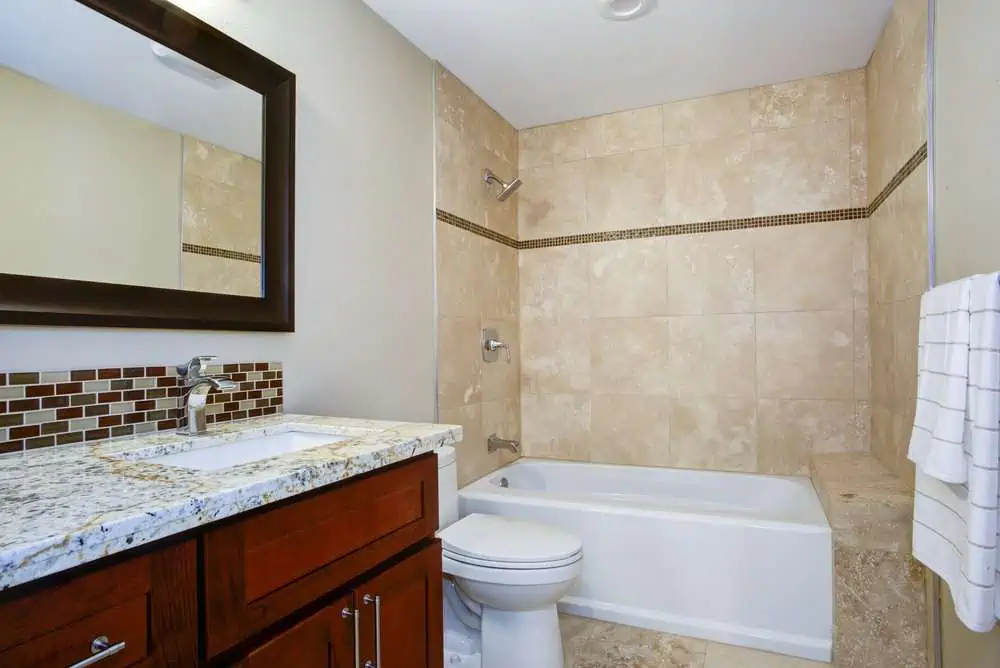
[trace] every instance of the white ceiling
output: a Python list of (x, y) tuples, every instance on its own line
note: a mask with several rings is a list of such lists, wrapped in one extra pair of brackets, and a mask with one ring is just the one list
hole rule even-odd
[(168, 68), (154, 56), (148, 39), (73, 0), (0, 0), (0, 64), (97, 104), (114, 108), (171, 130), (196, 137), (258, 159), (262, 152), (262, 97), (257, 93), (225, 78), (211, 85)]
[(371, 7), (412, 42), (459, 77), (514, 126), (523, 128), (862, 67), (867, 63), (892, 6), (892, 0), (660, 0), (654, 12), (634, 22), (612, 22), (600, 17), (601, 0), (364, 0)]

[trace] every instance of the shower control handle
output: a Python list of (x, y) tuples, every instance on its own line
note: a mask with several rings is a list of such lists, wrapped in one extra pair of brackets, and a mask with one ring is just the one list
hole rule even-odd
[(492, 328), (487, 328), (482, 331), (483, 360), (488, 363), (492, 363), (498, 361), (499, 357), (499, 350), (503, 349), (505, 353), (505, 357), (507, 364), (511, 363), (511, 357), (510, 348), (508, 344), (500, 339), (497, 329)]

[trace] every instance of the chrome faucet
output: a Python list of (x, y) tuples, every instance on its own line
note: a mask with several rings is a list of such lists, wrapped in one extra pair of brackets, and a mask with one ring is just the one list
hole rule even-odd
[(208, 394), (213, 389), (220, 391), (232, 391), (238, 389), (238, 384), (224, 376), (212, 376), (204, 374), (207, 365), (215, 360), (216, 356), (197, 356), (184, 365), (177, 366), (177, 372), (184, 382), (184, 386), (189, 390), (185, 400), (185, 410), (187, 418), (186, 426), (179, 428), (178, 433), (190, 435), (204, 435), (207, 431), (206, 408)]
[(487, 443), (489, 454), (501, 449), (508, 450), (514, 453), (518, 453), (520, 450), (520, 445), (519, 441), (499, 438), (496, 433), (489, 435)]

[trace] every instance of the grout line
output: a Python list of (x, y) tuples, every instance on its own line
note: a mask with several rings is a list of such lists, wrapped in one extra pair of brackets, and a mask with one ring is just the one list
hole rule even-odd
[(186, 243), (182, 243), (182, 251), (188, 253), (237, 260), (251, 263), (262, 264), (262, 259), (260, 255), (220, 248)]

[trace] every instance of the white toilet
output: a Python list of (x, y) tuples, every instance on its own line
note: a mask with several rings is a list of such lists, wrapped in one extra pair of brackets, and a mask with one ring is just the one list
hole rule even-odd
[(556, 604), (574, 585), (582, 570), (582, 541), (577, 535), (554, 527), (492, 515), (473, 514), (459, 520), (457, 477), (454, 447), (438, 449), (439, 479), (439, 537), (442, 541), (445, 600), (446, 667), (477, 668), (475, 655), (481, 650), (481, 668), (563, 668), (563, 656)]

